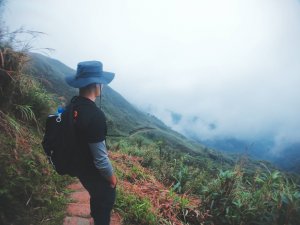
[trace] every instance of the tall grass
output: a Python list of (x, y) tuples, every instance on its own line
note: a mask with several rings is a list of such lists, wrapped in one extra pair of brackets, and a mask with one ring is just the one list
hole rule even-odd
[(48, 113), (52, 111), (56, 103), (53, 99), (53, 95), (48, 94), (39, 83), (30, 76), (23, 72), (29, 59), (26, 51), (16, 51), (11, 47), (9, 38), (4, 39), (2, 35), (0, 38), (0, 144), (1, 148), (0, 157), (0, 224), (13, 224), (17, 225), (36, 224), (51, 224), (56, 225), (61, 223), (64, 215), (64, 208), (66, 201), (64, 197), (64, 186), (69, 182), (68, 178), (58, 176), (49, 165), (41, 147), (41, 137), (44, 121)]
[(279, 171), (267, 172), (258, 171), (253, 174), (246, 174), (240, 166), (236, 166), (235, 170), (220, 171), (217, 177), (202, 187), (202, 197), (203, 203), (201, 207), (204, 210), (208, 210), (212, 216), (211, 220), (206, 224), (239, 224), (252, 225), (257, 224), (272, 225), (297, 224), (300, 220), (300, 197), (299, 186), (292, 181), (288, 179)]
[(256, 166), (246, 167), (247, 163), (245, 157), (241, 160), (232, 168), (226, 168), (219, 165), (220, 169), (215, 171), (216, 162), (212, 163), (209, 158), (200, 160), (178, 152), (165, 152), (160, 148), (160, 143), (149, 145), (141, 144), (141, 139), (135, 144), (122, 139), (120, 142), (113, 147), (127, 154), (143, 157), (143, 165), (151, 169), (158, 179), (171, 186), (171, 190), (180, 193), (185, 193), (196, 194), (202, 201), (199, 209), (203, 213), (207, 213), (211, 216), (206, 217), (202, 224), (243, 225), (298, 225), (300, 220), (300, 189), (299, 185), (286, 175), (275, 169), (269, 169), (266, 165), (257, 163)]

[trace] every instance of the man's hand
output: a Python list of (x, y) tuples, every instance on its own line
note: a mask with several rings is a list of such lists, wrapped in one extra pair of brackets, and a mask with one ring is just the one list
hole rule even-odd
[(109, 183), (110, 181), (110, 186), (113, 188), (115, 188), (117, 184), (117, 179), (115, 175), (113, 174), (112, 176), (108, 177)]

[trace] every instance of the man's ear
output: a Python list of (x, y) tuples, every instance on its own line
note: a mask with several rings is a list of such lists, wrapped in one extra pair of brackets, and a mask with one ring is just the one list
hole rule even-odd
[(94, 91), (95, 89), (95, 93), (96, 97), (101, 95), (101, 87), (100, 89), (99, 85), (96, 84), (94, 88), (95, 88)]

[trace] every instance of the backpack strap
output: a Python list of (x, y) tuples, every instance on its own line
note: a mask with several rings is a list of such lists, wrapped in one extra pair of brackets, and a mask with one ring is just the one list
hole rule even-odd
[(71, 100), (70, 99), (70, 103), (75, 103), (75, 100), (79, 97), (77, 96), (73, 96)]
[(78, 111), (75, 110), (74, 112), (74, 108), (80, 105), (84, 105), (86, 103), (76, 103), (76, 99), (80, 96), (73, 96), (68, 106), (70, 111), (69, 118), (71, 124), (71, 120), (72, 122), (76, 122), (76, 119), (78, 115)]

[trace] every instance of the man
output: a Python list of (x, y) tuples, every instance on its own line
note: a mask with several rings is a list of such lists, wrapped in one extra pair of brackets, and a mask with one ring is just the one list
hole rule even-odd
[(75, 103), (73, 116), (75, 125), (76, 142), (79, 147), (78, 149), (80, 158), (80, 162), (78, 166), (78, 177), (83, 186), (86, 188), (90, 195), (90, 204), (91, 216), (93, 217), (95, 225), (109, 225), (110, 221), (110, 215), (115, 201), (117, 180), (107, 153), (105, 140), (106, 130), (105, 114), (95, 104), (96, 97), (100, 96), (102, 91), (103, 85), (106, 85), (112, 81), (114, 77), (113, 73), (103, 71), (102, 63), (98, 61), (86, 61), (78, 63), (76, 76), (66, 77), (66, 82), (71, 86), (79, 89), (79, 96), (76, 96), (71, 100)]

